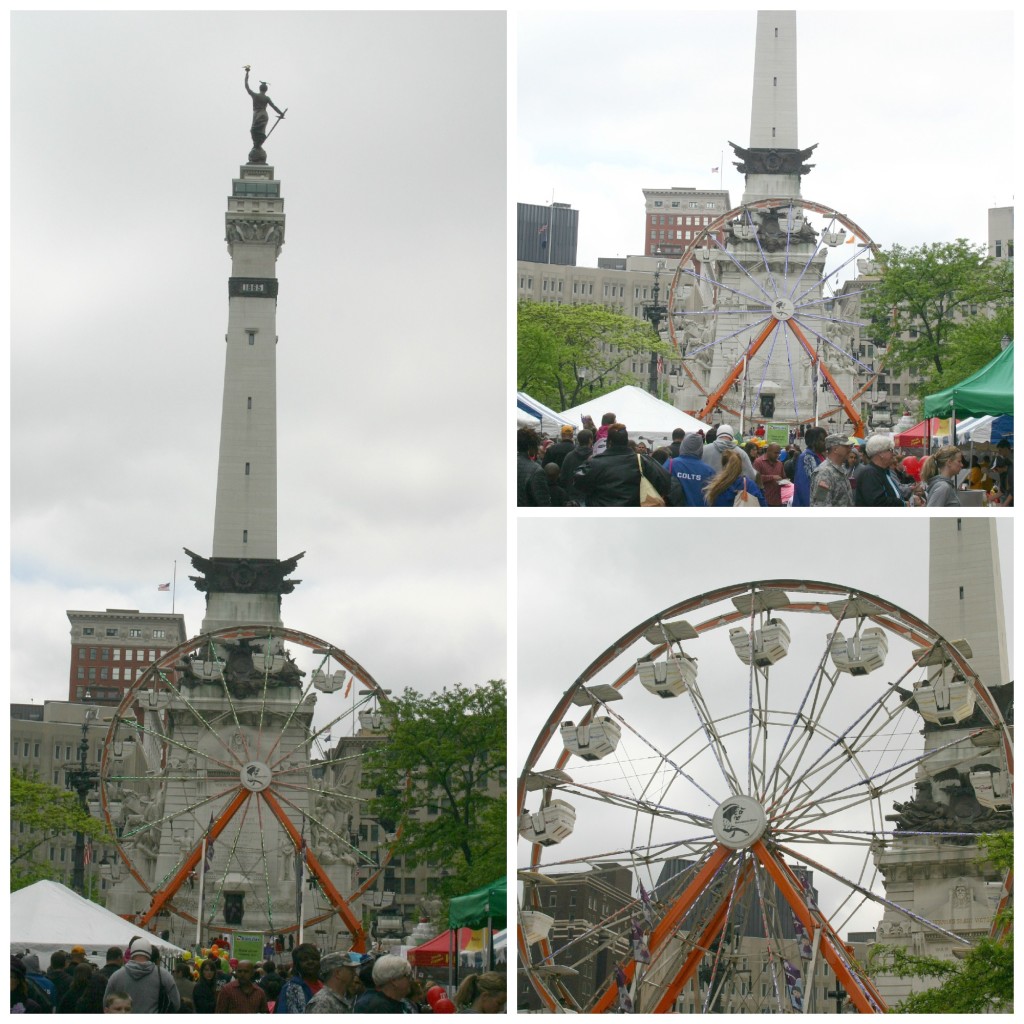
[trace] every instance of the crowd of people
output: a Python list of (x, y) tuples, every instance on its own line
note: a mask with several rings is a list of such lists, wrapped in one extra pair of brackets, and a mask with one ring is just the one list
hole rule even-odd
[(946, 444), (922, 458), (900, 451), (891, 434), (875, 433), (865, 439), (830, 433), (821, 427), (808, 427), (799, 440), (792, 431), (787, 445), (765, 439), (763, 426), (754, 436), (741, 440), (730, 424), (717, 424), (705, 432), (674, 431), (670, 443), (652, 450), (642, 441), (630, 440), (627, 427), (608, 412), (599, 427), (585, 420), (583, 430), (564, 425), (558, 440), (543, 438), (533, 428), (521, 427), (517, 433), (518, 506), (525, 507), (691, 506), (696, 507), (941, 507), (965, 505), (964, 490), (984, 492), (979, 502), (991, 506), (1013, 505), (1013, 462), (1010, 442), (1000, 441), (993, 459), (985, 455), (970, 460), (959, 447)]
[(227, 948), (204, 949), (198, 958), (186, 952), (166, 968), (148, 937), (138, 936), (126, 948), (109, 947), (103, 968), (90, 963), (82, 946), (51, 954), (49, 968), (43, 973), (38, 956), (29, 952), (11, 955), (11, 1013), (457, 1013), (501, 1013), (506, 1003), (506, 978), (496, 971), (466, 976), (452, 999), (440, 985), (425, 986), (404, 957), (385, 953), (331, 952), (323, 955), (314, 943), (300, 943), (291, 951), (291, 971), (283, 977), (274, 960), (257, 963), (231, 958)]

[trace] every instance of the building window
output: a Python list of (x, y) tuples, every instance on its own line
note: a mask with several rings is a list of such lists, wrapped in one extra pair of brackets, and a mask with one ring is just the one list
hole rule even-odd
[(120, 668), (116, 667), (112, 669), (112, 680), (116, 681), (120, 681)]
[(94, 635), (94, 627), (83, 627), (82, 632), (83, 636), (90, 636)]
[(964, 587), (960, 585), (959, 590), (959, 599), (962, 600), (964, 599)]
[(110, 654), (110, 648), (102, 648), (101, 651), (101, 660), (109, 660)]
[(105, 631), (105, 635), (109, 637), (116, 637), (118, 634), (118, 630), (115, 626), (115, 628), (107, 628)]
[(773, 87), (777, 87), (777, 76), (773, 76)]
[(88, 671), (88, 680), (96, 680), (96, 669), (91, 667)]
[(654, 201), (654, 207), (660, 207), (663, 205), (662, 201), (658, 200)]
[(248, 537), (248, 532), (247, 530), (243, 530), (243, 543), (247, 543)]
[(1002, 254), (1001, 250), (1002, 244), (1001, 240), (995, 240), (995, 255), (998, 259)]
[(156, 660), (156, 651), (150, 648), (149, 653), (149, 661), (152, 662)]
[(96, 660), (97, 656), (97, 648), (89, 648), (89, 656), (90, 660)]
[(246, 332), (248, 339), (248, 344), (253, 347), (255, 343), (256, 332), (255, 330), (247, 330)]
[(252, 409), (252, 399), (250, 395), (247, 399), (247, 409), (250, 410)]
[(108, 679), (108, 671), (107, 667), (102, 667), (100, 671), (100, 680), (104, 680)]
[(134, 628), (129, 630), (129, 636), (133, 638), (138, 638), (142, 636), (142, 629)]
[(85, 679), (85, 671), (84, 667), (80, 666), (77, 669), (76, 678), (81, 679)]
[(250, 475), (250, 464), (251, 463), (247, 462), (245, 464), (245, 468), (244, 472), (246, 476)]
[(159, 629), (161, 630), (154, 629), (152, 635), (154, 639), (164, 639), (166, 635), (165, 630)]

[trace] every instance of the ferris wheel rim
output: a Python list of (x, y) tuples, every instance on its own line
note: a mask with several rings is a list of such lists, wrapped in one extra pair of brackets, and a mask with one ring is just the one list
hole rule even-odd
[[(776, 579), (731, 584), (672, 604), (651, 616), (619, 637), (589, 664), (563, 695), (548, 718), (525, 762), (518, 789), (517, 816), (524, 814), (528, 781), (532, 775), (533, 790), (540, 790), (546, 800), (556, 788), (569, 794), (578, 791), (571, 782), (564, 784), (549, 778), (545, 787), (545, 772), (559, 772), (573, 755), (567, 748), (557, 755), (554, 769), (537, 770), (539, 759), (549, 748), (571, 705), (579, 703), (579, 725), (590, 724), (597, 712), (619, 718), (604, 701), (591, 695), (589, 708), (584, 700), (572, 700), (620, 656), (629, 652), (653, 627), (698, 609), (711, 608), (732, 597), (774, 590), (804, 596), (807, 600), (786, 605), (784, 611), (787, 616), (792, 611), (831, 615), (838, 628), (845, 617), (828, 608), (840, 602), (820, 598), (840, 598), (846, 601), (863, 600), (873, 609), (857, 615), (858, 629), (868, 623), (879, 626), (910, 644), (926, 649), (910, 668), (917, 668), (924, 660), (924, 654), (939, 649), (973, 689), (985, 718), (997, 731), (1012, 779), (1012, 739), (997, 702), (958, 648), (919, 617), (894, 603), (862, 589), (819, 581)], [(548, 1009), (558, 1013), (561, 1004), (554, 993), (558, 992), (567, 1007), (572, 1005), (570, 993), (554, 979), (550, 990), (538, 981), (532, 969), (534, 961), (530, 953), (531, 942), (526, 942), (521, 925), (518, 943), (520, 956), (535, 990)], [(539, 843), (532, 843), (525, 874), (542, 875), (543, 871), (559, 864), (575, 863), (582, 867), (606, 860), (611, 854), (598, 852), (561, 862), (541, 863), (543, 848)], [(720, 629), (734, 621), (752, 618), (754, 614), (739, 610), (728, 615), (719, 614), (696, 625), (688, 623), (696, 636), (712, 629)], [(614, 991), (613, 981), (598, 1002), (575, 1008), (580, 1012), (602, 1012), (608, 1010)], [(623, 670), (613, 681), (601, 683), (618, 691), (637, 673), (634, 665)], [(552, 942), (546, 937), (536, 944), (540, 954), (537, 963), (551, 963), (554, 955)], [(875, 876), (864, 887), (864, 867), (871, 859), (867, 852), (859, 879), (853, 883), (841, 906), (853, 898), (853, 888), (866, 893)], [(784, 854), (790, 854), (793, 843), (802, 842), (799, 835), (791, 834), (777, 844)], [(828, 956), (844, 958), (842, 943), (837, 932)], [(767, 871), (781, 870), (765, 849), (761, 859)], [(658, 658), (670, 646), (666, 643), (654, 646), (645, 656), (650, 659)], [(538, 902), (522, 904), (520, 911), (541, 909)], [(862, 993), (859, 997), (866, 1007), (876, 1002), (874, 994), (866, 998)], [(647, 785), (636, 798), (645, 797), (654, 779), (652, 771)], [(916, 915), (895, 903), (891, 905), (911, 917)], [(798, 863), (814, 863), (807, 857), (798, 857)], [(707, 849), (714, 850), (717, 846), (713, 838)], [(855, 979), (851, 984), (860, 985), (864, 979)], [(655, 644), (654, 639), (647, 635), (648, 643)], [(850, 885), (847, 879), (839, 878), (843, 884)], [(651, 956), (656, 951), (652, 939)], [(635, 844), (635, 831), (630, 845)], [(660, 1004), (663, 1008), (671, 1002)]]
[[(299, 645), (322, 657), (321, 665), (333, 660), (346, 669), (384, 707), (392, 704), (389, 694), (358, 661), (341, 648), (308, 633), (288, 627), (254, 623), (236, 625), (207, 632), (183, 641), (150, 663), (124, 692), (113, 714), (104, 740), (99, 773), (99, 795), (101, 812), (120, 860), (150, 901), (150, 909), (140, 916), (147, 921), (160, 910), (168, 910), (187, 922), (196, 923), (195, 915), (175, 904), (174, 898), (187, 879), (187, 872), (179, 872), (182, 876), (171, 892), (166, 883), (149, 882), (136, 865), (134, 856), (126, 850), (112, 818), (106, 785), (112, 780), (129, 781), (127, 777), (113, 776), (109, 769), (114, 756), (114, 742), (118, 729), (141, 695), (161, 681), (179, 697), (208, 732), (217, 735), (211, 726), (168, 679), (164, 672), (185, 657), (225, 641), (264, 639)], [(317, 860), (314, 868), (315, 853), (305, 844), (308, 868), (318, 879), (330, 905), (324, 912), (314, 911), (293, 924), (274, 923), (274, 934), (288, 934), (335, 917), (341, 917), (357, 948), (365, 947), (365, 934), (348, 903), (366, 892), (383, 873), (393, 854), (392, 845), (385, 845), (376, 867), (347, 897), (337, 894), (338, 901), (328, 892), (334, 888)], [(201, 802), (205, 804), (235, 794), (221, 813), (224, 830), (238, 811), (257, 795), (242, 785), (240, 780)], [(228, 933), (248, 928), (225, 923), (216, 925), (219, 930)], [(271, 813), (286, 833), (279, 814), (271, 809)], [(237, 717), (233, 705), (230, 712), (237, 726)], [(178, 865), (186, 863), (190, 858), (186, 856)], [(189, 856), (198, 854), (199, 846)], [(312, 734), (314, 739), (323, 729)], [(176, 742), (165, 735), (164, 740)]]

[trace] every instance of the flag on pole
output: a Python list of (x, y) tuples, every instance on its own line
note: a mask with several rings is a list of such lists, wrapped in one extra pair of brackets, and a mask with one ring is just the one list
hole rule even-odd
[(214, 817), (212, 813), (208, 829), (203, 866), (204, 875), (212, 867), (212, 863), (214, 851), (214, 843), (212, 835), (212, 830), (214, 823)]
[(158, 585), (157, 590), (163, 592), (169, 592), (171, 587), (170, 581), (166, 583), (162, 583)]
[(643, 916), (649, 927), (653, 929), (655, 925), (655, 921), (653, 909), (650, 896), (640, 882), (640, 893)]
[(711, 169), (711, 173), (718, 173), (721, 167), (717, 166)]
[(83, 867), (87, 867), (93, 860), (93, 848), (91, 839), (87, 838), (86, 837), (83, 855)]
[(348, 680), (343, 696), (343, 699), (348, 698), (352, 687), (353, 676), (350, 673)]
[(633, 1013), (633, 1007), (628, 990), (628, 983), (623, 966), (620, 964), (616, 966), (615, 975), (617, 990), (617, 997), (619, 1011), (623, 1013)]
[(303, 831), (301, 836), (300, 845), (296, 854), (296, 921), (301, 924), (302, 916), (302, 904), (306, 843), (304, 833), (304, 829), (305, 821), (303, 821)]

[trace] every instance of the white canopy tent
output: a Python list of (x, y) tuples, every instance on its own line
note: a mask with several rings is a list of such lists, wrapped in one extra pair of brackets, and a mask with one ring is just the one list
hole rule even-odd
[(626, 426), (631, 440), (643, 439), (657, 443), (670, 439), (674, 429), (682, 428), (687, 434), (703, 430), (707, 431), (709, 426), (670, 404), (657, 398), (635, 385), (627, 385), (601, 397), (564, 411), (561, 415), (576, 427), (582, 426), (582, 415), (589, 415), (598, 427), (605, 412), (614, 412), (618, 421)]
[(571, 420), (565, 418), (565, 414), (558, 413), (523, 392), (517, 392), (516, 412), (518, 425), (535, 427), (545, 434), (558, 436), (561, 426), (571, 424)]
[(38, 955), (42, 964), (47, 964), (50, 954), (60, 949), (69, 951), (73, 945), (83, 945), (87, 958), (101, 966), (105, 961), (106, 950), (112, 946), (126, 947), (133, 937), (144, 934), (163, 957), (176, 955), (184, 952), (181, 948), (137, 927), (95, 903), (85, 899), (60, 883), (43, 880), (12, 893), (10, 899), (10, 944), (12, 952), (30, 951)]

